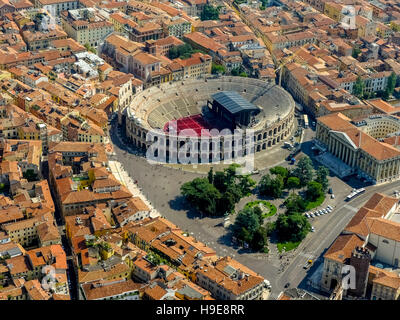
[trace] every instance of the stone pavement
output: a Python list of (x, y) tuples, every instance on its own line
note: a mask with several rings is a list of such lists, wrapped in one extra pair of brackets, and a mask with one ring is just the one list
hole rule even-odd
[(127, 187), (134, 197), (138, 197), (142, 199), (147, 206), (151, 209), (150, 215), (151, 219), (156, 217), (161, 216), (159, 212), (153, 207), (149, 200), (145, 197), (141, 191), (141, 187), (140, 189), (134, 182), (129, 175), (123, 168), (120, 162), (116, 161), (111, 161), (110, 159), (109, 164), (109, 166), (113, 174), (116, 178), (118, 180), (125, 186)]

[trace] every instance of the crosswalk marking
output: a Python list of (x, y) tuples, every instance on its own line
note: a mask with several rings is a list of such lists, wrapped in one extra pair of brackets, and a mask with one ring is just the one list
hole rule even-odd
[(345, 206), (344, 204), (344, 208), (348, 209), (352, 211), (357, 212), (358, 210), (358, 209), (346, 204)]

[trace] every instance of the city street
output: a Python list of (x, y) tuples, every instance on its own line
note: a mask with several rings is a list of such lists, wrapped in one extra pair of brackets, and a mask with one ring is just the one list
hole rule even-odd
[[(231, 245), (231, 238), (223, 226), (223, 218), (202, 217), (196, 212), (190, 209), (180, 195), (180, 186), (184, 183), (202, 175), (195, 173), (174, 169), (160, 165), (153, 165), (147, 162), (145, 158), (137, 156), (127, 151), (117, 134), (115, 127), (111, 132), (111, 137), (114, 144), (115, 157), (138, 185), (144, 195), (160, 213), (175, 224), (215, 250), (220, 256), (229, 255), (259, 273), (271, 282), (272, 288), (270, 299), (275, 299), (284, 289), (284, 285), (289, 282), (291, 287), (307, 288), (305, 278), (310, 270), (303, 269), (305, 262), (309, 259), (315, 260), (317, 265), (322, 262), (321, 256), (326, 251), (360, 207), (369, 199), (374, 192), (380, 192), (391, 194), (393, 190), (400, 187), (400, 181), (390, 184), (366, 187), (367, 191), (349, 203), (343, 201), (354, 187), (358, 187), (356, 179), (345, 182), (335, 177), (330, 177), (330, 184), (336, 196), (335, 200), (328, 197), (321, 207), (325, 207), (329, 204), (334, 207), (334, 211), (326, 215), (310, 220), (311, 224), (315, 227), (316, 232), (308, 234), (306, 238), (296, 250), (280, 254), (274, 249), (268, 254), (250, 253), (241, 248), (236, 248)], [(304, 131), (302, 151), (310, 156), (314, 131), (309, 129)], [(252, 177), (258, 181), (262, 175), (262, 171), (261, 174)], [(315, 266), (310, 269), (315, 270)]]

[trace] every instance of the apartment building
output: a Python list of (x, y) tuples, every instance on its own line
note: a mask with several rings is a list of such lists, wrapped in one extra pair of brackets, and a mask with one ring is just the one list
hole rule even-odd
[(169, 19), (166, 19), (162, 20), (162, 26), (164, 30), (164, 34), (166, 37), (169, 36), (173, 36), (179, 39), (183, 38), (184, 35), (187, 34), (191, 33), (192, 29), (192, 25), (191, 22), (178, 16), (176, 16)]
[(212, 263), (207, 263), (203, 262), (198, 264), (195, 268), (196, 280), (196, 284), (209, 291), (215, 299), (222, 300), (257, 300), (261, 299), (262, 294), (264, 287), (264, 278), (257, 274), (235, 260), (229, 257), (224, 257)]
[(103, 42), (106, 37), (114, 31), (113, 24), (104, 17), (94, 8), (84, 8), (73, 10), (65, 11), (61, 13), (61, 17), (62, 25), (68, 36), (74, 39), (82, 45), (88, 44), (92, 47), (96, 47)]
[(142, 43), (148, 40), (157, 40), (161, 38), (162, 38), (163, 33), (163, 29), (161, 25), (157, 23), (153, 22), (144, 22), (146, 23), (142, 23), (135, 25), (137, 26), (131, 26), (127, 25), (125, 29), (128, 34), (130, 40), (137, 42)]
[(22, 36), (26, 44), (28, 49), (33, 51), (38, 50), (42, 50), (48, 48), (53, 40), (58, 40), (67, 39), (68, 36), (66, 32), (63, 31), (61, 27), (57, 25), (54, 29), (46, 31), (32, 30), (22, 31)]
[(184, 42), (174, 36), (168, 36), (168, 37), (157, 40), (150, 40), (146, 42), (146, 50), (151, 54), (155, 56), (168, 56), (169, 52), (170, 49), (184, 44)]
[(79, 1), (73, 0), (34, 0), (34, 4), (36, 8), (42, 8), (49, 12), (50, 13), (55, 15), (56, 16), (60, 16), (60, 13), (63, 11), (77, 9), (79, 8)]
[(212, 60), (211, 56), (201, 53), (194, 53), (190, 58), (184, 59), (177, 58), (173, 60), (173, 61), (168, 68), (170, 68), (173, 74), (173, 80), (175, 81), (190, 78), (198, 78), (207, 74), (211, 74)]

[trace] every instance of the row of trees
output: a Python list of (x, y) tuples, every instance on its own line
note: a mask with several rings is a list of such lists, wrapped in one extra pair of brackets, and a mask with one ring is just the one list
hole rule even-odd
[(251, 179), (250, 175), (236, 175), (236, 169), (241, 166), (233, 164), (222, 171), (214, 172), (212, 168), (210, 170), (207, 178), (198, 178), (186, 183), (181, 186), (181, 193), (191, 205), (204, 214), (212, 216), (221, 216), (234, 210), (235, 204), (239, 202), (242, 197), (249, 195), (256, 182)]

